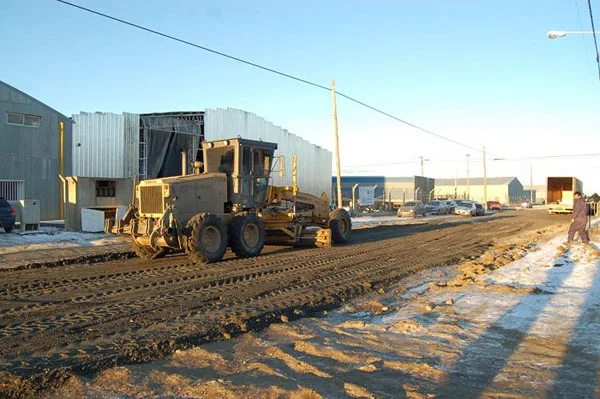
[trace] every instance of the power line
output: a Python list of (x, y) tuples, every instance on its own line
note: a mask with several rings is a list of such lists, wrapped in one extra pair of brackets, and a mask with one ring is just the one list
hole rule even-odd
[[(63, 0), (55, 0), (61, 3), (96, 15), (120, 23), (172, 40), (230, 59), (274, 74), (306, 84), (327, 91), (332, 91), (329, 87), (286, 73), (219, 51), (152, 29), (88, 8)], [(406, 125), (438, 138), (475, 151), (483, 151), (479, 149), (421, 127), (398, 117), (338, 91), (336, 94), (346, 99), (399, 122)]]
[[(595, 158), (600, 157), (600, 153), (589, 153), (585, 154), (571, 154), (549, 155), (526, 157), (502, 158), (492, 158), (491, 161), (509, 162), (516, 161), (516, 162), (523, 161), (546, 160), (561, 160)], [(344, 167), (345, 169), (354, 168), (388, 166), (415, 164), (419, 162), (419, 158), (411, 158), (413, 161), (399, 162), (394, 162), (394, 161), (371, 164), (348, 165)], [(429, 158), (424, 160), (425, 162), (444, 163), (462, 163), (466, 162), (466, 159), (441, 159)], [(471, 163), (478, 163), (483, 161), (482, 159), (472, 158), (470, 160)]]
[(556, 155), (538, 156), (526, 157), (504, 158), (494, 158), (493, 161), (517, 161), (538, 160), (543, 160), (547, 159), (549, 160), (583, 158), (589, 158), (600, 157), (600, 153), (589, 153), (587, 154), (572, 154)]
[[(581, 38), (586, 58), (586, 64), (590, 78), (594, 79), (590, 65), (589, 60), (589, 55), (587, 47), (586, 35), (582, 34), (584, 35), (579, 35)], [(579, 26), (581, 31), (585, 30), (582, 23), (579, 6), (578, 0), (574, 0)]]
[(596, 53), (596, 60), (598, 67), (598, 76), (600, 80), (600, 53), (599, 53), (597, 40), (595, 28), (593, 15), (591, 3), (591, 0), (588, 0), (588, 6), (593, 36)]

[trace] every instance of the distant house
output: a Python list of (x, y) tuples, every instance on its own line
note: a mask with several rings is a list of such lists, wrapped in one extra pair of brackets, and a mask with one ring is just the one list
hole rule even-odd
[(435, 179), (435, 193), (436, 197), (468, 199), (474, 200), (482, 203), (486, 201), (497, 201), (503, 204), (514, 204), (522, 202), (524, 198), (523, 186), (520, 182), (517, 177), (496, 177), (487, 179), (487, 198), (484, 199), (484, 178), (470, 178), (468, 181), (466, 178), (450, 179)]
[[(533, 185), (533, 197), (534, 203), (539, 204), (546, 204), (547, 196), (547, 185)], [(532, 186), (528, 185), (524, 187), (524, 196), (527, 201), (530, 197), (530, 191)]]
[(63, 126), (62, 160), (65, 176), (71, 175), (72, 121), (66, 116), (38, 100), (0, 80), (0, 153), (0, 196), (12, 201), (27, 199), (40, 200), (40, 216), (42, 220), (60, 219), (62, 185), (59, 177), (61, 162), (61, 121)]

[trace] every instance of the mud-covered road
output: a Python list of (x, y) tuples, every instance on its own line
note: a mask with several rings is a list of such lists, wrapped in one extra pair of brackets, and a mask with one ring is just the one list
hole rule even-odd
[(7, 396), (30, 396), (40, 389), (47, 389), (62, 382), (72, 373), (86, 374), (118, 364), (140, 362), (163, 357), (178, 349), (225, 338), (248, 330), (259, 329), (273, 322), (292, 319), (334, 307), (381, 284), (388, 284), (424, 268), (455, 263), (463, 259), (482, 254), (494, 241), (523, 231), (540, 229), (552, 224), (565, 222), (566, 218), (549, 216), (543, 211), (505, 212), (495, 217), (481, 219), (476, 223), (446, 223), (417, 226), (388, 226), (356, 231), (350, 244), (326, 249), (273, 249), (261, 257), (250, 259), (230, 259), (212, 265), (193, 265), (186, 257), (176, 256), (150, 262), (134, 259), (92, 264), (83, 264), (0, 272), (0, 389)]

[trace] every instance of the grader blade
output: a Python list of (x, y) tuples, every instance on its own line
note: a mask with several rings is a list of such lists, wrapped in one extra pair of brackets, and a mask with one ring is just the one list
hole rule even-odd
[(315, 231), (304, 231), (299, 240), (299, 245), (315, 246), (321, 248), (332, 247), (331, 230), (329, 229), (319, 229)]

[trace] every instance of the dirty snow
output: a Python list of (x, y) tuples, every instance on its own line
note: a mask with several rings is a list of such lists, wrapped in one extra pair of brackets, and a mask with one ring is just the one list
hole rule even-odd
[(401, 218), (395, 215), (365, 215), (361, 216), (352, 217), (352, 226), (360, 228), (384, 225), (400, 225), (423, 224), (435, 220), (442, 220), (458, 217), (455, 215), (434, 215), (425, 217), (410, 218), (412, 217), (405, 217)]
[(0, 254), (16, 253), (24, 251), (63, 248), (83, 248), (108, 245), (118, 242), (123, 239), (113, 235), (98, 233), (86, 233), (69, 231), (56, 227), (48, 227), (42, 226), (40, 230), (32, 231), (25, 231), (15, 230), (11, 233), (0, 233)]

